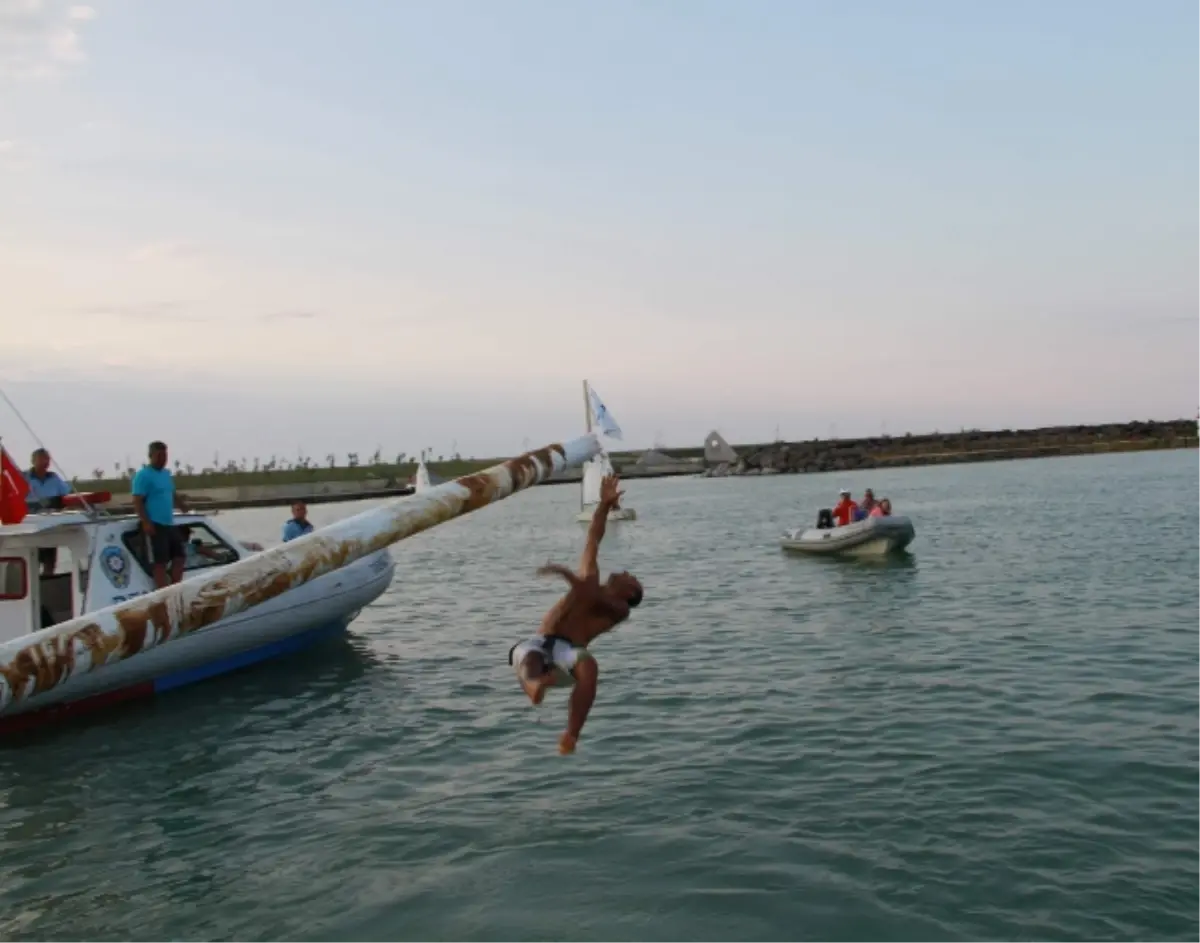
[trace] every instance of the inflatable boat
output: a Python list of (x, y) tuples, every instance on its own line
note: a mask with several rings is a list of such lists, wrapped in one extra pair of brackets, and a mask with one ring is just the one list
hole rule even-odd
[(826, 512), (822, 512), (817, 527), (793, 530), (782, 535), (780, 542), (784, 550), (817, 554), (857, 556), (875, 556), (888, 554), (904, 549), (915, 538), (915, 530), (909, 518), (901, 516), (870, 517), (844, 526), (821, 526), (830, 520)]

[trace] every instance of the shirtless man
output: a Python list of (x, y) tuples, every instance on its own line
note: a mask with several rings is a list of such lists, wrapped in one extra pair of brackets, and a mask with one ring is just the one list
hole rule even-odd
[(516, 670), (520, 683), (534, 705), (540, 704), (548, 687), (556, 685), (574, 686), (569, 703), (568, 724), (559, 741), (559, 752), (565, 754), (573, 752), (595, 697), (598, 680), (598, 665), (586, 647), (595, 639), (628, 618), (631, 609), (640, 603), (643, 592), (640, 582), (628, 572), (615, 573), (602, 583), (599, 578), (598, 548), (605, 532), (607, 515), (611, 509), (618, 509), (621, 495), (616, 476), (608, 476), (602, 481), (600, 499), (591, 523), (577, 573), (557, 564), (548, 564), (537, 571), (541, 575), (559, 575), (569, 583), (571, 589), (549, 611), (543, 620), (537, 636), (513, 647), (508, 658)]

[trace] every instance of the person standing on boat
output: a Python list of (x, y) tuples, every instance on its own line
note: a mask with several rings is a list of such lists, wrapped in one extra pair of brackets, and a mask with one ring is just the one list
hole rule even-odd
[(859, 509), (858, 503), (854, 502), (848, 489), (842, 489), (839, 493), (839, 501), (833, 510), (833, 517), (837, 526), (845, 526), (853, 522)]
[[(50, 469), (51, 459), (49, 452), (44, 448), (38, 448), (31, 455), (31, 466), (24, 476), (29, 486), (29, 490), (25, 500), (29, 513), (35, 513), (41, 511), (61, 509), (63, 505), (62, 499), (71, 493), (71, 487), (56, 473)], [(43, 576), (51, 576), (55, 573), (57, 558), (57, 547), (44, 547), (38, 549), (38, 559)]]
[[(145, 539), (148, 559), (151, 565), (156, 587), (160, 588), (181, 581), (187, 552), (182, 537), (174, 522), (174, 510), (187, 511), (186, 502), (176, 491), (172, 473), (167, 467), (168, 450), (166, 444), (160, 441), (153, 441), (148, 448), (148, 463), (142, 466), (134, 476), (131, 488), (135, 509), (140, 521)], [(167, 569), (168, 562), (171, 566), (169, 575)]]
[(51, 459), (49, 452), (43, 448), (38, 448), (31, 454), (31, 468), (24, 474), (30, 489), (26, 497), (26, 502), (30, 512), (62, 508), (62, 498), (70, 494), (71, 488), (57, 473), (50, 469)]
[(283, 524), (282, 535), (283, 542), (287, 542), (314, 531), (313, 525), (307, 520), (307, 510), (305, 501), (294, 501), (291, 507), (293, 517)]

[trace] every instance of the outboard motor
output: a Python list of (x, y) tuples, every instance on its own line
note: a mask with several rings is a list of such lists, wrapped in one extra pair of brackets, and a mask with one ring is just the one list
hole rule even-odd
[(834, 525), (832, 514), (832, 509), (824, 508), (818, 512), (817, 529), (832, 529)]

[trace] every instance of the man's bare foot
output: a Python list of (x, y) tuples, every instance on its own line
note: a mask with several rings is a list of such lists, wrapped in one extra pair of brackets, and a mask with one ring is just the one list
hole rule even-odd
[(559, 744), (559, 753), (562, 755), (574, 754), (578, 739), (565, 731), (560, 737)]
[(520, 682), (525, 692), (534, 706), (540, 705), (544, 698), (546, 690), (550, 685), (550, 680), (546, 677), (530, 680), (521, 677)]

